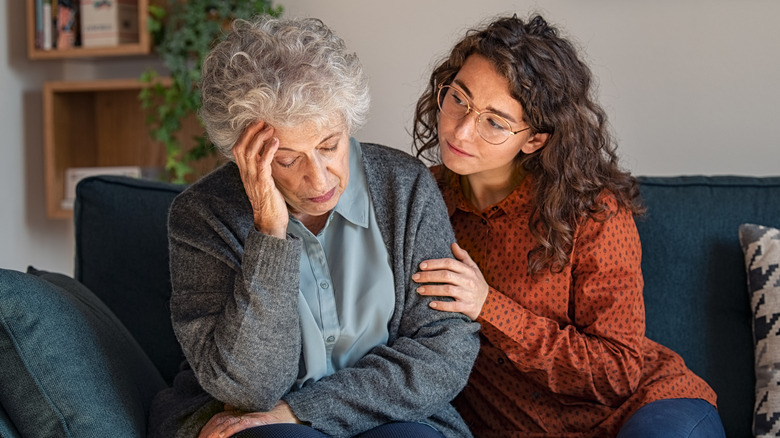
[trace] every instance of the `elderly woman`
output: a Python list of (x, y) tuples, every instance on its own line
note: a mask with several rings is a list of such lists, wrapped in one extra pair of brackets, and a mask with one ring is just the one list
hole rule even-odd
[(256, 22), (236, 21), (230, 34), (210, 52), (203, 65), (201, 114), (211, 139), (231, 161), (192, 185), (174, 201), (169, 218), (173, 326), (187, 359), (173, 386), (156, 397), (150, 423), (152, 436), (211, 437), (308, 437), (471, 436), (450, 402), (465, 384), (478, 349), (477, 325), (461, 314), (434, 311), (429, 307), (430, 299), (417, 294), (411, 277), (422, 260), (452, 256), (449, 247), (454, 240), (443, 201), (431, 174), (419, 160), (394, 149), (358, 142), (349, 136), (365, 119), (369, 102), (367, 80), (355, 55), (320, 20), (259, 18)]

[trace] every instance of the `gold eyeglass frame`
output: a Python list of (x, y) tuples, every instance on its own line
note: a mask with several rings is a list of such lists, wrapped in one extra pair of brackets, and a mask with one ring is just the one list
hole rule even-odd
[[(473, 104), (465, 92), (452, 85), (439, 84), (437, 94), (437, 105), (439, 108), (441, 113), (454, 120), (459, 120), (465, 118), (470, 112), (474, 112), (477, 116), (475, 119), (475, 128), (480, 137), (489, 144), (498, 145), (502, 144), (508, 140), (512, 136), (532, 128), (530, 126), (516, 131), (511, 131), (511, 124), (503, 117), (491, 111), (479, 111)], [(507, 135), (504, 139), (497, 143), (495, 143), (485, 138), (480, 129), (479, 124), (482, 119), (482, 114), (489, 114), (494, 116), (504, 122), (508, 128), (506, 131)], [(460, 117), (455, 117), (445, 112), (442, 108), (442, 99), (441, 92), (446, 88), (451, 89), (463, 96), (467, 106), (466, 112)]]

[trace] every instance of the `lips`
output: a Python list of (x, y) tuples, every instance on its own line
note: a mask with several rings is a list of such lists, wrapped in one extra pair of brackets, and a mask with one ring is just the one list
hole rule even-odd
[(471, 157), (472, 155), (452, 145), (451, 143), (447, 142), (448, 149), (454, 154), (461, 157)]
[(334, 195), (337, 187), (333, 187), (331, 190), (324, 194), (320, 196), (309, 198), (310, 201), (316, 203), (323, 203), (329, 201)]

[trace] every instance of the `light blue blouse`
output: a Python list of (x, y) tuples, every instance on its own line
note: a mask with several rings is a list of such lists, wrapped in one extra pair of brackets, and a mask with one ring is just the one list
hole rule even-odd
[(386, 343), (388, 338), (388, 324), (393, 314), (395, 302), (394, 281), (387, 250), (377, 224), (362, 163), (362, 152), (358, 142), (350, 138), (349, 179), (347, 186), (321, 232), (316, 237), (302, 223), (290, 216), (287, 232), (300, 238), (304, 242), (300, 263), (299, 313), (302, 335), (302, 353), (297, 383), (299, 387), (352, 365), (377, 345)]

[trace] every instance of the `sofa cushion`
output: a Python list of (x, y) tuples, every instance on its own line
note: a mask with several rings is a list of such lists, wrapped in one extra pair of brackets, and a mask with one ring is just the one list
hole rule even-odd
[[(6, 413), (4, 408), (0, 404), (0, 437), (7, 438), (21, 438), (21, 436), (16, 428)], [(0, 363), (2, 362), (0, 359)]]
[(753, 318), (753, 331), (755, 346), (755, 370), (756, 378), (753, 433), (757, 436), (773, 436), (780, 425), (780, 373), (780, 333), (778, 324), (780, 320), (780, 229), (752, 224), (742, 224), (739, 229), (739, 236), (745, 257), (745, 266), (747, 274), (747, 283)]
[(185, 186), (121, 176), (96, 176), (83, 179), (78, 185), (74, 209), (75, 241), (75, 277), (97, 295), (124, 324), (158, 368), (166, 382), (171, 383), (184, 357), (171, 327), (169, 301), (171, 293), (167, 233), (167, 218), (170, 204), (175, 196), (183, 190)]
[(84, 286), (67, 276), (40, 271), (30, 268), (29, 273), (0, 269), (0, 388), (0, 404), (20, 435), (26, 437), (81, 437), (92, 436), (131, 437), (144, 436), (151, 399), (165, 384), (155, 367), (120, 322), (102, 302)]
[(647, 336), (679, 353), (691, 369), (709, 383), (718, 395), (718, 409), (724, 421), (727, 436), (737, 438), (750, 436), (753, 413), (754, 387), (753, 341), (751, 331), (751, 312), (747, 295), (743, 253), (738, 238), (738, 229), (741, 224), (751, 222), (780, 228), (780, 177), (701, 176), (677, 177), (640, 177), (640, 190), (649, 212), (636, 221), (642, 244), (642, 266), (645, 283), (644, 295), (646, 308)]

